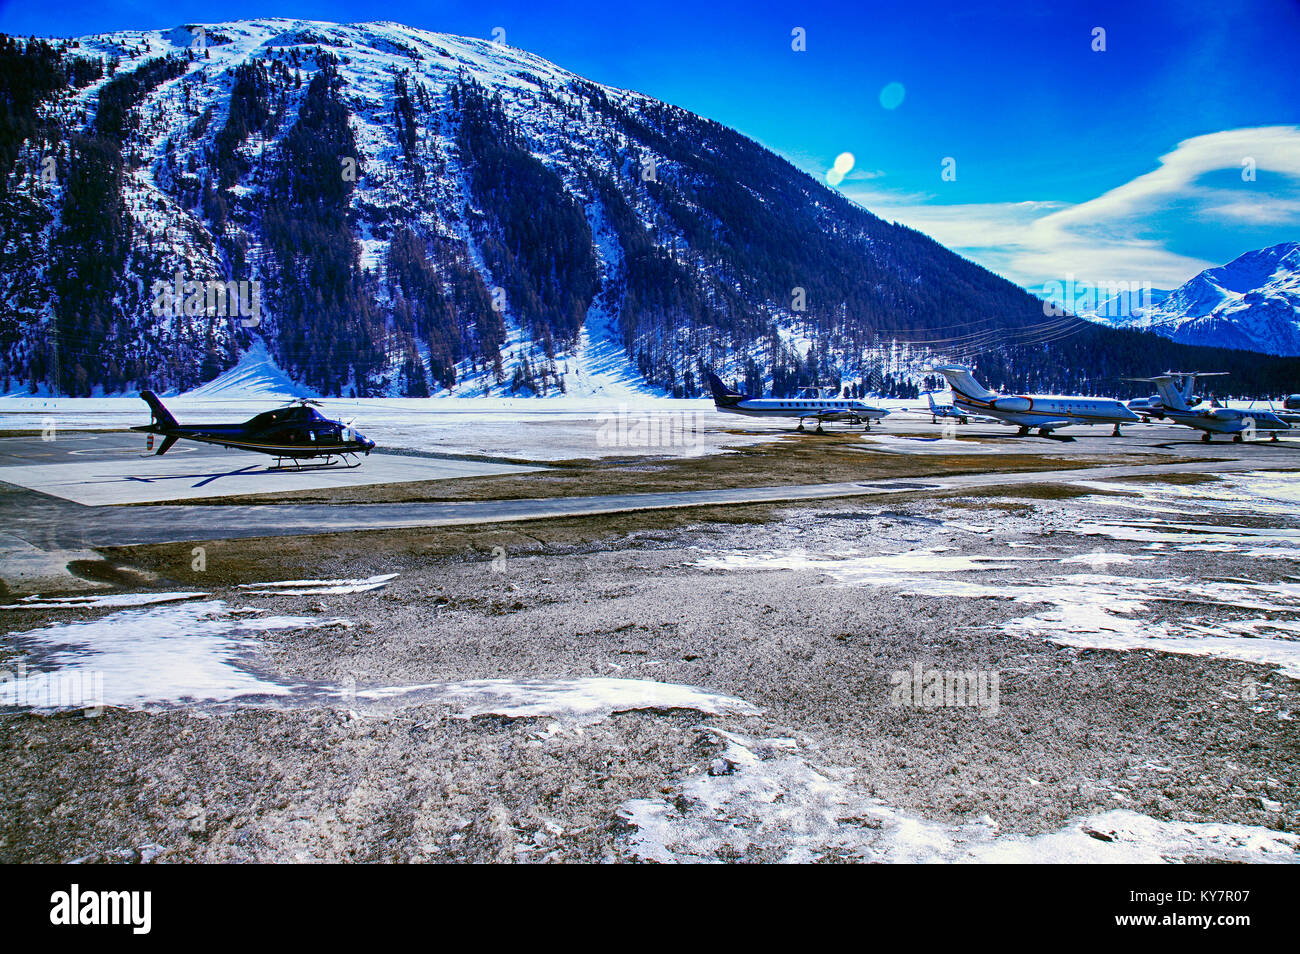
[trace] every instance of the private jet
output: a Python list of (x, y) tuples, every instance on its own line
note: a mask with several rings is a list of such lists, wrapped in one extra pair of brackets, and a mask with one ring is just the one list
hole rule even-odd
[(1213, 434), (1230, 434), (1234, 442), (1242, 442), (1249, 434), (1268, 433), (1275, 442), (1279, 431), (1291, 430), (1291, 426), (1277, 414), (1270, 411), (1233, 409), (1202, 403), (1188, 404), (1196, 379), (1223, 373), (1191, 372), (1168, 372), (1151, 378), (1137, 378), (1132, 380), (1154, 383), (1161, 398), (1163, 415), (1173, 422), (1202, 431), (1201, 441), (1210, 442)]
[[(1127, 402), (1127, 407), (1142, 417), (1143, 422), (1149, 423), (1152, 418), (1161, 419), (1165, 418), (1164, 403), (1159, 393), (1142, 398), (1133, 399)], [(1182, 392), (1185, 402), (1191, 407), (1201, 402), (1202, 398), (1191, 393), (1195, 383), (1194, 379), (1185, 382), (1181, 381), (1181, 376), (1173, 372), (1167, 372), (1180, 380), (1177, 385)]]
[(1113, 436), (1122, 436), (1120, 425), (1139, 421), (1139, 416), (1116, 399), (1076, 396), (1038, 395), (998, 395), (976, 381), (968, 367), (951, 365), (932, 369), (944, 376), (952, 389), (956, 408), (972, 414), (981, 414), (1018, 427), (1019, 436), (1028, 435), (1031, 429), (1037, 429), (1040, 436), (1049, 436), (1054, 429), (1074, 424), (1113, 424)]
[(751, 397), (727, 387), (713, 371), (706, 371), (717, 411), (755, 417), (796, 418), (800, 421), (796, 430), (804, 431), (804, 420), (816, 421), (816, 433), (824, 433), (823, 423), (829, 421), (844, 421), (850, 424), (863, 424), (865, 430), (870, 430), (872, 421), (881, 419), (890, 413), (885, 409), (871, 406), (857, 400), (822, 397), (798, 398), (761, 398)]

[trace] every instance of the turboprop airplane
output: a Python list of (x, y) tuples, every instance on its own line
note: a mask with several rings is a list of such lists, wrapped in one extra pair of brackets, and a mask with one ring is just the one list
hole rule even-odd
[(954, 395), (955, 406), (961, 410), (994, 418), (1004, 423), (1019, 426), (1019, 436), (1024, 436), (1036, 428), (1041, 436), (1048, 436), (1053, 429), (1074, 424), (1114, 424), (1112, 436), (1121, 436), (1120, 425), (1139, 421), (1139, 416), (1116, 399), (1074, 396), (1038, 395), (1000, 395), (990, 391), (976, 381), (967, 367), (952, 365), (932, 369), (947, 378)]
[(1188, 400), (1197, 378), (1221, 373), (1168, 372), (1154, 377), (1130, 379), (1154, 383), (1161, 398), (1163, 415), (1175, 423), (1202, 430), (1201, 441), (1210, 442), (1213, 434), (1231, 434), (1234, 442), (1242, 442), (1247, 434), (1268, 433), (1273, 441), (1277, 441), (1277, 432), (1292, 429), (1289, 424), (1272, 411), (1234, 409), (1210, 405), (1203, 402), (1189, 405)]
[(300, 398), (286, 406), (261, 413), (242, 423), (185, 426), (180, 424), (151, 390), (140, 394), (151, 410), (151, 423), (130, 428), (150, 434), (148, 447), (152, 448), (154, 435), (162, 435), (163, 439), (155, 455), (165, 454), (180, 438), (234, 449), (255, 451), (276, 457), (278, 467), (287, 459), (300, 469), (302, 459), (324, 458), (323, 463), (315, 466), (331, 466), (338, 462), (352, 468), (359, 464), (358, 454), (368, 455), (376, 444), (346, 423), (325, 418), (313, 406), (316, 402)]
[(822, 423), (828, 421), (845, 421), (851, 424), (864, 424), (864, 430), (870, 430), (871, 422), (887, 416), (890, 411), (869, 405), (857, 400), (820, 397), (812, 398), (757, 398), (748, 396), (727, 387), (713, 371), (706, 371), (716, 408), (723, 412), (755, 417), (775, 417), (796, 418), (800, 421), (796, 430), (804, 431), (804, 420), (816, 420), (816, 433), (824, 433)]

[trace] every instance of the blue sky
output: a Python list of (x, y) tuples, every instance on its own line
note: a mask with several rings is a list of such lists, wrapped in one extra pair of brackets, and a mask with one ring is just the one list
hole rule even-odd
[[(270, 15), (331, 20), (390, 19), (433, 30), (488, 38), (500, 26), (507, 40), (599, 82), (638, 90), (733, 126), (823, 179), (842, 152), (855, 160), (837, 188), (878, 215), (913, 226), (1030, 289), (1068, 274), (1090, 281), (1150, 281), (1154, 287), (1174, 287), (1199, 270), (1260, 246), (1300, 239), (1300, 4), (1293, 0), (1215, 0), (1016, 4), (920, 0), (898, 3), (682, 3), (672, 0), (577, 2), (387, 2), (379, 5), (303, 0), (63, 0), (59, 4), (0, 0), (0, 32), (63, 36)], [(803, 28), (807, 49), (792, 50), (792, 30)], [(1094, 50), (1097, 28), (1104, 29), (1105, 50)]]

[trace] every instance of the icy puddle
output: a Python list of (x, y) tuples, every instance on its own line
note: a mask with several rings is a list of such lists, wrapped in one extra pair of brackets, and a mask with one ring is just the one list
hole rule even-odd
[[(123, 708), (150, 709), (189, 705), (335, 706), (348, 709), (383, 711), (419, 705), (446, 705), (459, 718), (490, 714), (516, 718), (551, 717), (566, 723), (590, 723), (624, 711), (682, 709), (717, 715), (754, 715), (760, 711), (745, 701), (685, 685), (619, 678), (487, 679), (398, 686), (363, 687), (281, 679), (259, 671), (252, 661), (264, 635), (270, 632), (353, 626), (347, 619), (316, 616), (271, 615), (252, 607), (235, 608), (218, 599), (124, 610), (90, 621), (52, 624), (41, 629), (9, 634), (5, 640), (25, 656), (16, 673), (0, 673), (0, 707), (40, 710)], [(204, 594), (152, 594), (176, 597)]]
[(1073, 820), (1059, 831), (1033, 836), (1000, 833), (995, 820), (959, 825), (938, 823), (912, 816), (861, 795), (803, 760), (793, 739), (756, 740), (710, 727), (699, 727), (725, 742), (725, 749), (705, 773), (687, 779), (671, 797), (626, 801), (619, 812), (631, 829), (625, 843), (638, 858), (664, 863), (745, 861), (806, 862), (825, 860), (918, 863), (1151, 863), (1199, 861), (1300, 863), (1300, 836), (1259, 827), (1227, 823), (1164, 822), (1125, 809)]

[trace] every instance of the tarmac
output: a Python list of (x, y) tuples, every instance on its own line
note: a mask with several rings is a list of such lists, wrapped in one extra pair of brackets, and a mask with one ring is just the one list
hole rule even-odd
[(13, 437), (0, 439), (0, 481), (91, 507), (320, 489), (525, 473), (541, 467), (470, 458), (372, 453), (356, 467), (319, 467), (305, 461), (303, 469), (275, 466), (275, 460), (265, 454), (242, 452), (193, 443), (178, 444), (163, 456), (146, 453), (142, 436), (112, 433), (80, 434), (64, 432), (55, 440)]

